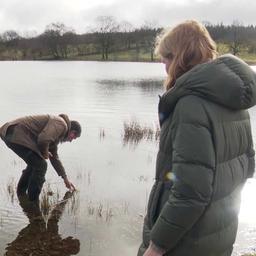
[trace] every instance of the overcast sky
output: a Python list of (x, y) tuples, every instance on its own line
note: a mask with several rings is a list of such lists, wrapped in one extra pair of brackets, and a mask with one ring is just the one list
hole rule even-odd
[(53, 22), (62, 22), (67, 26), (72, 27), (78, 33), (83, 33), (87, 31), (89, 27), (92, 27), (97, 16), (106, 15), (114, 16), (118, 22), (127, 21), (137, 27), (142, 25), (147, 21), (155, 23), (161, 26), (169, 26), (186, 19), (197, 19), (201, 21), (208, 21), (215, 24), (221, 22), (225, 24), (231, 24), (234, 20), (239, 21), (246, 25), (251, 24), (256, 25), (256, 0), (0, 0), (0, 33), (10, 29), (15, 30), (22, 34), (28, 31), (36, 31), (41, 34), (47, 25)]

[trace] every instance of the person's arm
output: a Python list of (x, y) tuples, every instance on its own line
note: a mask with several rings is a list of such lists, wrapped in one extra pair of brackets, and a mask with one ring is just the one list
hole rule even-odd
[(151, 240), (157, 247), (167, 251), (173, 249), (186, 232), (188, 232), (204, 212), (206, 207), (210, 202), (212, 194), (215, 165), (215, 149), (213, 143), (210, 125), (204, 108), (197, 97), (185, 97), (177, 103), (173, 116), (171, 131), (173, 146), (172, 165), (174, 177), (173, 184), (170, 195), (150, 233)]
[(74, 185), (69, 180), (66, 174), (65, 169), (60, 159), (59, 160), (58, 152), (58, 148), (57, 144), (51, 144), (49, 148), (49, 158), (51, 163), (53, 167), (57, 173), (58, 175), (62, 177), (66, 187), (71, 190), (73, 191), (76, 190)]

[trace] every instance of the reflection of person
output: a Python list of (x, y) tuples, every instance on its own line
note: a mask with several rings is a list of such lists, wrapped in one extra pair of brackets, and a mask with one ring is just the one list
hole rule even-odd
[(44, 160), (49, 158), (52, 165), (58, 174), (58, 175), (62, 177), (67, 188), (71, 189), (75, 189), (74, 185), (68, 179), (63, 166), (58, 156), (58, 146), (59, 142), (64, 142), (68, 141), (70, 142), (81, 135), (81, 125), (76, 121), (70, 121), (67, 115), (62, 114), (58, 116), (45, 115), (29, 116), (20, 118), (5, 124), (0, 128), (0, 135), (8, 147), (11, 149), (26, 162), (27, 166), (23, 172), (17, 187), (17, 195), (25, 194), (28, 189), (28, 196), (31, 201), (38, 200), (45, 179), (45, 175), (47, 168), (47, 162)]
[(161, 57), (168, 75), (166, 82), (166, 91), (160, 99), (159, 106), (159, 116), (161, 128), (160, 143), (156, 166), (156, 179), (150, 195), (143, 231), (143, 242), (137, 255), (152, 256), (166, 255), (175, 256), (231, 256), (237, 230), (240, 201), (240, 192), (247, 178), (252, 177), (254, 170), (254, 154), (249, 115), (247, 109), (256, 104), (256, 75), (249, 66), (235, 56), (227, 55), (216, 57), (216, 46), (205, 27), (196, 21), (186, 21), (163, 33), (157, 40), (156, 51)]
[(26, 195), (19, 197), (20, 204), (24, 212), (29, 218), (29, 224), (24, 228), (20, 231), (17, 237), (13, 242), (9, 243), (6, 249), (5, 256), (14, 255), (26, 256), (33, 255), (37, 256), (42, 255), (59, 255), (64, 256), (75, 255), (79, 252), (80, 248), (80, 244), (79, 240), (71, 237), (69, 237), (62, 239), (58, 231), (58, 222), (64, 210), (66, 204), (68, 200), (72, 195), (72, 193), (68, 191), (65, 195), (62, 201), (52, 210), (50, 218), (49, 218), (47, 227), (40, 210), (39, 205), (28, 200), (28, 196)]

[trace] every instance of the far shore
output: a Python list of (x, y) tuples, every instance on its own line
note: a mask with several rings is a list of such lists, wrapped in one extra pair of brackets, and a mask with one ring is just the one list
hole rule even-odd
[[(5, 61), (46, 61), (88, 61), (107, 62), (123, 62), (150, 63), (162, 63), (158, 60), (153, 60), (153, 61), (145, 59), (134, 60), (134, 59), (116, 59), (109, 58), (108, 60), (104, 60), (97, 58), (56, 58), (58, 59), (50, 58), (41, 58), (39, 59), (0, 59), (0, 61), (4, 62)], [(248, 60), (242, 58), (242, 57), (238, 57), (245, 61), (248, 65), (252, 66), (256, 66), (256, 59), (254, 60)]]

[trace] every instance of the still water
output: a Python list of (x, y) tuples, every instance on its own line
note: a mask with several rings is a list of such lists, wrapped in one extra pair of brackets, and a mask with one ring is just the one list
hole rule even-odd
[[(0, 187), (0, 255), (73, 255), (112, 256), (121, 255), (126, 256), (135, 255), (141, 239), (141, 231), (147, 200), (153, 180), (157, 145), (157, 141), (142, 141), (137, 145), (123, 143), (123, 122), (137, 121), (141, 124), (154, 129), (158, 126), (157, 113), (158, 95), (164, 93), (161, 85), (165, 76), (163, 66), (159, 64), (139, 63), (77, 62), (0, 62), (1, 80), (0, 109), (1, 109), (0, 124), (20, 116), (36, 114), (55, 114), (66, 113), (73, 119), (80, 121), (83, 129), (81, 138), (73, 142), (60, 145), (59, 153), (70, 179), (79, 191), (69, 199), (64, 185), (50, 165), (47, 172), (45, 189), (52, 192), (49, 196), (49, 209), (46, 213), (37, 209), (39, 217), (27, 213), (27, 205), (20, 205), (14, 192), (15, 186), (25, 164), (0, 141), (1, 172)], [(253, 250), (256, 243), (256, 207), (254, 201), (256, 186), (256, 180), (252, 178), (244, 188), (240, 219), (239, 231), (233, 255), (238, 255)], [(253, 134), (256, 135), (256, 108), (251, 108)]]

